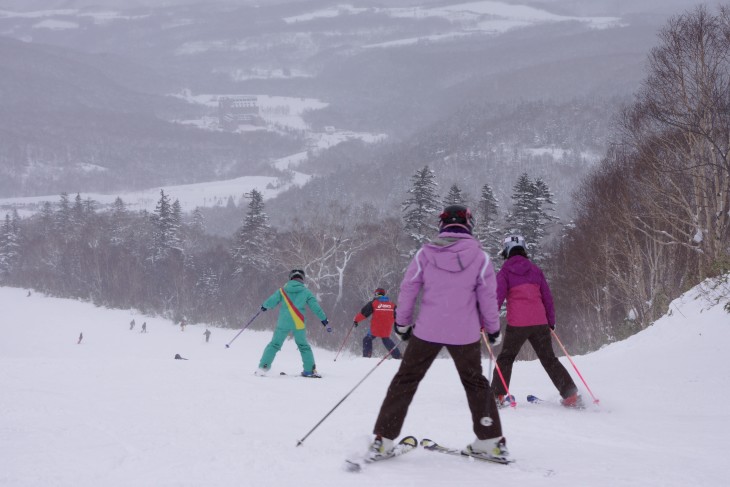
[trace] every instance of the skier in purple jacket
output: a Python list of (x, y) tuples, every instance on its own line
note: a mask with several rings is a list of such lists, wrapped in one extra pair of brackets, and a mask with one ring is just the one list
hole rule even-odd
[[(497, 303), (499, 308), (507, 300), (507, 323), (504, 342), (496, 362), (508, 388), (510, 381), (513, 363), (525, 341), (529, 341), (542, 365), (563, 398), (561, 403), (569, 408), (581, 406), (582, 402), (574, 382), (565, 368), (559, 361), (552, 348), (551, 333), (555, 326), (555, 314), (553, 301), (549, 286), (540, 268), (527, 258), (525, 238), (519, 235), (511, 235), (505, 238), (502, 257), (507, 259), (497, 275)], [(506, 396), (505, 388), (495, 368), (493, 378), (494, 392), (497, 396), (497, 403), (500, 407), (512, 402)]]
[[(495, 272), (489, 257), (471, 234), (474, 222), (469, 209), (460, 205), (450, 205), (440, 215), (440, 232), (432, 242), (424, 244), (409, 264), (400, 287), (396, 332), (404, 341), (410, 339), (398, 371), (391, 382), (374, 427), (375, 438), (368, 453), (370, 459), (388, 456), (394, 445), (394, 439), (399, 436), (410, 404), (422, 379), (442, 348), (446, 347), (453, 360), (467, 396), (476, 440), (466, 447), (466, 451), (506, 461), (509, 454), (503, 437), (499, 413), (488, 381), (482, 373), (480, 336), (483, 326), (491, 343), (496, 345), (501, 341), (496, 292)], [(419, 294), (421, 299), (418, 317), (413, 316)]]

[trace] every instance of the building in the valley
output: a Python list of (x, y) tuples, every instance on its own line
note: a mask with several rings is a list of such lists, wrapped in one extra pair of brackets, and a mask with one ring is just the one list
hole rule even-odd
[(221, 127), (226, 130), (235, 130), (241, 125), (261, 125), (263, 121), (260, 115), (257, 97), (250, 95), (245, 96), (229, 97), (221, 97), (218, 102), (219, 122)]

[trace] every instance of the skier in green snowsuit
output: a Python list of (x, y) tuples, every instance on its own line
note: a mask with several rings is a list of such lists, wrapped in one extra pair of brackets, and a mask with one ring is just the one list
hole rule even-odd
[(303, 360), (303, 370), (302, 375), (306, 377), (319, 377), (315, 367), (315, 362), (311, 347), (306, 338), (306, 329), (304, 321), (305, 306), (309, 307), (312, 312), (321, 320), (322, 325), (326, 327), (327, 332), (332, 332), (325, 314), (314, 296), (305, 286), (303, 282), (305, 275), (303, 270), (295, 269), (290, 272), (288, 282), (264, 301), (261, 310), (265, 311), (283, 303), (279, 313), (276, 327), (272, 339), (263, 352), (256, 375), (266, 375), (270, 369), (276, 355), (281, 349), (283, 343), (291, 332)]

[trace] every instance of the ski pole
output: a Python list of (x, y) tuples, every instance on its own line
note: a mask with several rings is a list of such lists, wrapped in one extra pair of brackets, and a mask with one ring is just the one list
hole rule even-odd
[(517, 404), (513, 396), (509, 393), (509, 389), (504, 378), (500, 368), (495, 358), (483, 328), (481, 332), (485, 344), (487, 348), (490, 355), (490, 360), (494, 361), (496, 369), (504, 387), (508, 398), (509, 398), (511, 407), (515, 408)]
[(379, 365), (383, 363), (400, 344), (402, 341), (401, 339), (394, 348), (390, 350), (368, 373), (339, 401), (311, 430), (302, 438), (298, 441), (296, 447), (301, 446), (308, 436), (310, 436), (326, 419), (338, 407), (353, 393), (367, 378), (372, 374)]
[(357, 325), (355, 322), (348, 332), (339, 350), (334, 359), (335, 362), (348, 339), (350, 335), (354, 329)]
[(231, 343), (252, 323), (263, 310), (259, 309), (259, 310), (249, 321), (233, 338), (230, 342), (225, 345), (226, 348), (229, 348)]
[(593, 394), (591, 390), (580, 372), (560, 340), (558, 336), (554, 330), (551, 330), (552, 334), (555, 338), (566, 356), (572, 365), (576, 372), (580, 378), (593, 399), (593, 404), (598, 404), (599, 400)]

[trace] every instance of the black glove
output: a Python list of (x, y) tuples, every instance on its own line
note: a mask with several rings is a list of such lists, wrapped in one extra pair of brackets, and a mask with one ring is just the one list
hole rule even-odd
[(353, 327), (357, 328), (355, 327), (357, 327), (359, 323), (357, 321), (353, 321)]
[(263, 306), (261, 306), (260, 311), (264, 312), (267, 311), (267, 310), (268, 309)]
[(553, 331), (555, 330), (555, 324), (553, 323), (554, 324), (549, 324), (549, 326), (552, 332)]
[(328, 323), (328, 319), (325, 319), (321, 321), (322, 325), (325, 326), (327, 332), (330, 333), (332, 332), (332, 328), (328, 326), (329, 322)]
[(412, 326), (408, 325), (409, 326), (402, 326), (397, 323), (394, 323), (394, 329), (396, 334), (401, 337), (401, 341), (405, 341), (409, 340), (412, 334)]
[(500, 331), (498, 331), (494, 333), (489, 333), (487, 334), (490, 345), (495, 346), (499, 345), (502, 341), (502, 337)]

